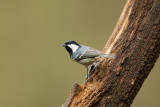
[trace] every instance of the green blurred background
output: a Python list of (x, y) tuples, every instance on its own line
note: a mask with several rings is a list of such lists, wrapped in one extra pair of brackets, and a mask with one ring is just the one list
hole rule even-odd
[[(80, 43), (86, 45), (102, 50), (112, 32), (126, 2), (126, 0), (57, 0), (1, 0), (0, 3), (0, 85), (0, 107), (60, 107), (65, 101), (74, 82), (83, 83), (86, 74), (86, 70), (83, 66), (71, 61), (68, 54), (61, 45), (68, 40), (75, 40)], [(149, 107), (160, 106), (159, 100), (160, 96), (159, 90), (160, 90), (159, 78), (160, 74), (160, 60), (158, 60), (154, 68), (141, 89), (133, 103), (132, 107)]]

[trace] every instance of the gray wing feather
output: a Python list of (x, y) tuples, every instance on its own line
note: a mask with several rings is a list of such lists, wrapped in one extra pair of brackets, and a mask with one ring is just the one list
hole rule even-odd
[(88, 49), (86, 49), (86, 51), (82, 54), (84, 55), (79, 56), (80, 61), (82, 59), (89, 58), (102, 57), (110, 58), (114, 59), (115, 57), (115, 55), (106, 54), (98, 50), (88, 47)]

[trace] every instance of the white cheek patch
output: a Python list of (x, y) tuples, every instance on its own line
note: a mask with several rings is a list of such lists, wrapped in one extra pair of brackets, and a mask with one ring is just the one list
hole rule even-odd
[(80, 47), (78, 46), (73, 44), (69, 44), (71, 45), (67, 45), (72, 49), (73, 53)]

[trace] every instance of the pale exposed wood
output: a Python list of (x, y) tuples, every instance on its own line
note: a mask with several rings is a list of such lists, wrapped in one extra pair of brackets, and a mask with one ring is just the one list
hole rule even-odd
[(120, 17), (118, 22), (117, 23), (117, 24), (114, 29), (114, 30), (109, 39), (103, 50), (105, 53), (109, 54), (111, 52), (112, 48), (122, 33), (126, 28), (128, 23), (128, 19), (130, 15), (130, 14), (133, 4), (134, 1), (132, 0), (133, 1), (128, 0), (126, 4)]

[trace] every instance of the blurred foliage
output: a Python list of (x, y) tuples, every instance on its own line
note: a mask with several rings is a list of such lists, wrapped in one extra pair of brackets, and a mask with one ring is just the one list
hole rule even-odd
[[(74, 82), (83, 83), (84, 79), (86, 75), (86, 69), (82, 66), (70, 60), (68, 54), (61, 45), (68, 40), (74, 40), (82, 44), (91, 46), (100, 50), (103, 48), (113, 30), (116, 23), (125, 4), (126, 0), (103, 0), (99, 1), (95, 0), (25, 0), (0, 0), (0, 30), (0, 85), (1, 83), (0, 92), (0, 107), (60, 107), (65, 101)], [(159, 99), (160, 95), (159, 92), (160, 88), (159, 81), (160, 70), (159, 63), (160, 65), (160, 60), (158, 60), (154, 69), (145, 82), (142, 89), (140, 91), (132, 106), (148, 107), (153, 106), (160, 106)]]

